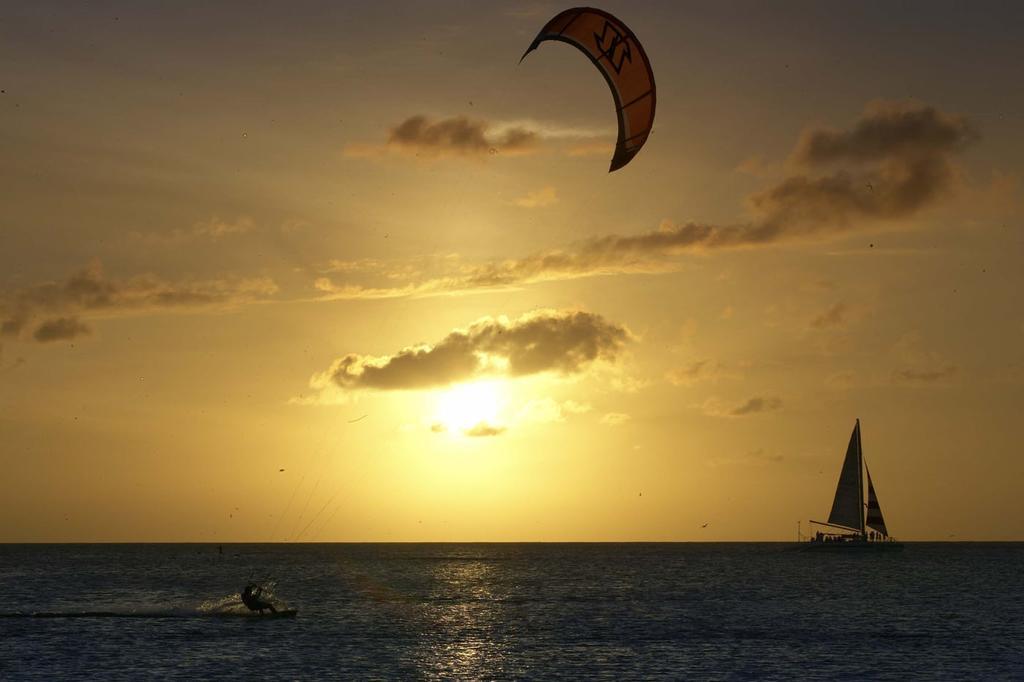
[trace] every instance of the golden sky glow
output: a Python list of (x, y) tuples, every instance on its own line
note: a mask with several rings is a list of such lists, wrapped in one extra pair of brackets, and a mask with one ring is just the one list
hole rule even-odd
[(0, 541), (785, 540), (795, 537), (796, 521), (826, 515), (854, 418), (862, 419), (865, 455), (891, 531), (907, 539), (1024, 539), (1023, 468), (1016, 431), (1024, 398), (1023, 94), (1019, 86), (1021, 9), (1004, 6), (844, 6), (816, 3), (608, 3), (643, 41), (658, 81), (658, 110), (651, 138), (628, 167), (608, 174), (616, 122), (605, 81), (569, 46), (549, 42), (516, 65), (540, 26), (563, 7), (541, 3), (290, 3), (277, 9), (225, 4), (180, 10), (115, 3), (32, 4), (11, 8), (0, 27), (0, 351)]

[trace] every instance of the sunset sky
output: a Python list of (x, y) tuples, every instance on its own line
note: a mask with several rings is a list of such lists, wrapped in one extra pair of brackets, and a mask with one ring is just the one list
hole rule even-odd
[(865, 455), (891, 532), (904, 539), (1024, 539), (1024, 466), (1019, 431), (1024, 400), (1024, 172), (1023, 5), (1016, 3), (603, 3), (636, 32), (653, 64), (659, 103), (652, 136), (629, 166), (608, 174), (616, 123), (607, 84), (590, 63), (568, 44), (548, 43), (517, 64), (539, 27), (566, 6), (544, 2), (298, 3), (14, 3), (0, 21), (0, 541), (459, 541), (792, 540), (799, 521), (826, 518), (854, 419), (861, 418)]

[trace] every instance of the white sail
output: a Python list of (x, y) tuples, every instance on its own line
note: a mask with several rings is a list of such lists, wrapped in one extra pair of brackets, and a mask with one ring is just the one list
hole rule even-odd
[(887, 536), (888, 534), (886, 526), (872, 482), (869, 469), (868, 469), (865, 460), (865, 469), (867, 473), (868, 489), (868, 497), (866, 517), (866, 525), (871, 528)]
[(861, 461), (859, 424), (859, 419), (851, 435), (846, 455), (840, 475), (831, 512), (827, 523), (863, 531), (862, 498)]

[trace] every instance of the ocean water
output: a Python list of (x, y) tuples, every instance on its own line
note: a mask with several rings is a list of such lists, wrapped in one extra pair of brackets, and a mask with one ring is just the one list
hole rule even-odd
[[(572, 678), (577, 679), (1024, 679), (1024, 544), (910, 543), (903, 552), (832, 554), (793, 551), (784, 544), (313, 544), (257, 545), (216, 545), (0, 545), (0, 679), (141, 678), (430, 679)], [(300, 610), (295, 619), (261, 619), (237, 605), (238, 593), (250, 577), (272, 581), (275, 599)]]

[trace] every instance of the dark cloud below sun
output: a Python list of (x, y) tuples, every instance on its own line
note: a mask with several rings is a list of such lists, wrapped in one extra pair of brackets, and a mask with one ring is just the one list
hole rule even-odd
[(347, 391), (362, 389), (387, 390), (422, 389), (443, 386), (484, 376), (520, 377), (546, 372), (568, 375), (579, 374), (596, 361), (615, 362), (632, 336), (627, 329), (596, 314), (583, 311), (539, 310), (512, 320), (505, 318), (482, 318), (464, 329), (455, 329), (435, 344), (406, 347), (392, 355), (377, 357), (351, 353), (336, 360), (328, 370), (314, 376), (309, 384), (315, 389), (322, 390), (332, 387)]

